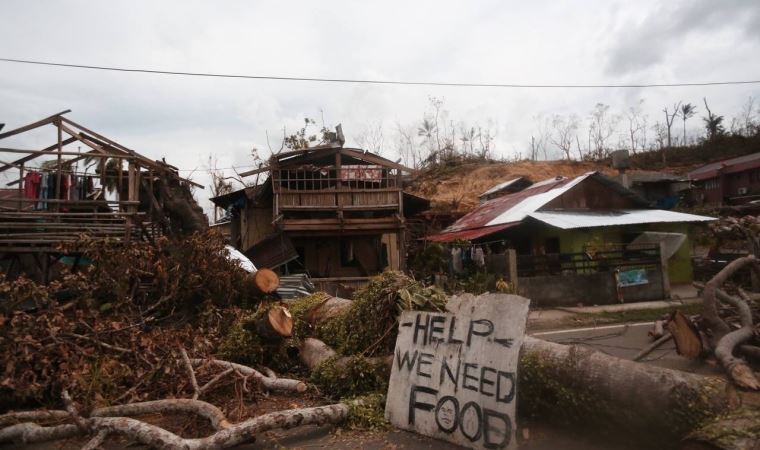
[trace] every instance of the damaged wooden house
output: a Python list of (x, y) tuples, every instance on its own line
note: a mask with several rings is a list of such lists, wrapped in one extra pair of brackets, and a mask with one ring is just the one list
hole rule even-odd
[(308, 273), (318, 288), (335, 294), (361, 286), (371, 277), (386, 269), (401, 270), (405, 269), (408, 241), (406, 218), (429, 208), (429, 201), (403, 191), (403, 175), (412, 171), (395, 162), (363, 150), (343, 147), (341, 141), (333, 144), (279, 153), (270, 158), (268, 166), (240, 174), (246, 176), (268, 174), (264, 183), (210, 199), (214, 204), (228, 213), (223, 225), (228, 231), (231, 244), (248, 256), (257, 267), (275, 268), (282, 274)]
[[(22, 273), (46, 282), (55, 263), (78, 264), (79, 258), (61, 250), (61, 244), (77, 242), (85, 234), (93, 238), (124, 242), (135, 240), (152, 240), (161, 235), (180, 236), (205, 229), (208, 225), (206, 217), (192, 195), (191, 188), (203, 186), (178, 176), (178, 169), (161, 160), (153, 160), (107, 137), (77, 123), (65, 116), (69, 111), (64, 111), (41, 120), (0, 134), (0, 176), (5, 185), (0, 196), (0, 270), (12, 277)], [(47, 147), (29, 149), (29, 142), (39, 142), (46, 138), (52, 143)]]

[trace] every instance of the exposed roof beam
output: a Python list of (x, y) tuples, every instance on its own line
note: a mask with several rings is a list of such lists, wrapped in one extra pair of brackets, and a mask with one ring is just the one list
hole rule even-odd
[[(15, 165), (19, 165), (36, 158), (42, 153), (49, 154), (55, 153), (58, 147), (57, 143), (37, 152), (39, 153), (29, 155), (12, 162)], [(71, 137), (73, 138), (68, 138), (63, 141), (62, 144), (64, 146), (76, 141), (78, 139)], [(9, 165), (5, 165), (0, 168), (0, 172), (13, 168), (14, 167)]]
[(71, 109), (66, 110), (58, 113), (48, 117), (32, 123), (1, 134), (0, 135), (0, 139), (2, 139), (18, 134), (40, 127), (54, 122), (54, 120), (64, 114), (71, 112)]

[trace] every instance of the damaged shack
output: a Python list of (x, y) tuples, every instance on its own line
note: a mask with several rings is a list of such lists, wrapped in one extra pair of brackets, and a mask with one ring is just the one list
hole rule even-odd
[(366, 283), (370, 278), (386, 269), (401, 270), (405, 268), (408, 242), (406, 218), (428, 208), (429, 201), (403, 191), (403, 174), (412, 170), (385, 158), (359, 149), (345, 148), (335, 144), (284, 152), (274, 155), (267, 166), (240, 174), (244, 176), (263, 174), (269, 175), (263, 183), (210, 199), (214, 204), (227, 212), (225, 221), (231, 244), (243, 252), (259, 267), (277, 268), (282, 274), (308, 273), (318, 288), (333, 293), (353, 289)]
[(41, 281), (49, 280), (52, 265), (59, 263), (78, 265), (81, 261), (74, 251), (64, 250), (66, 243), (69, 249), (85, 235), (92, 239), (126, 242), (137, 240), (151, 241), (162, 235), (179, 236), (205, 229), (209, 225), (205, 216), (193, 196), (190, 188), (203, 186), (178, 176), (178, 169), (161, 160), (153, 160), (109, 138), (75, 122), (65, 116), (69, 111), (64, 111), (41, 120), (0, 134), (0, 141), (15, 137), (21, 143), (40, 141), (46, 130), (52, 145), (39, 149), (0, 147), (0, 173), (5, 179), (6, 188), (0, 197), (0, 269), (12, 277), (24, 273)]

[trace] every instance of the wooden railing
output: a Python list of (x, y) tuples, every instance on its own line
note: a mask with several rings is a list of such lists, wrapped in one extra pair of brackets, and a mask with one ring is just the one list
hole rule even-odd
[(583, 273), (608, 272), (618, 269), (655, 267), (661, 264), (660, 251), (659, 245), (645, 244), (647, 245), (620, 245), (615, 248), (609, 248), (599, 251), (589, 251), (578, 253), (564, 253), (541, 255), (517, 255), (517, 271), (519, 277), (527, 277), (545, 275), (556, 275), (570, 273)]

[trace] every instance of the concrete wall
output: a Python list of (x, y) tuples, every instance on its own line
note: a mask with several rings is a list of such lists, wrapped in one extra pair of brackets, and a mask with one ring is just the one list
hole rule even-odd
[[(562, 306), (577, 306), (579, 302), (586, 305), (619, 303), (614, 275), (611, 271), (591, 274), (574, 274), (550, 276), (522, 277), (518, 279), (518, 290), (519, 294), (531, 299), (531, 305), (539, 307)], [(659, 300), (664, 297), (661, 273), (656, 269), (647, 269), (648, 284), (644, 285), (627, 287), (622, 289), (624, 302)]]

